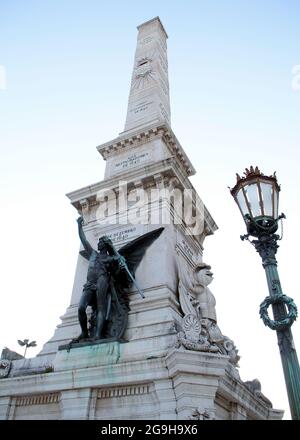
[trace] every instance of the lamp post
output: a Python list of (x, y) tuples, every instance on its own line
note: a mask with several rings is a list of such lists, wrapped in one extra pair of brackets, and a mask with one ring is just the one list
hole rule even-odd
[[(297, 308), (292, 299), (282, 293), (277, 267), (276, 253), (278, 248), (279, 235), (275, 234), (278, 228), (278, 220), (285, 218), (284, 214), (278, 215), (279, 186), (275, 175), (267, 176), (261, 173), (259, 169), (251, 167), (246, 170), (243, 177), (237, 176), (237, 183), (230, 191), (240, 210), (246, 225), (247, 235), (240, 236), (242, 240), (248, 239), (262, 258), (262, 264), (265, 270), (270, 295), (260, 304), (260, 315), (265, 325), (276, 331), (291, 413), (293, 420), (300, 420), (300, 371), (299, 364), (291, 330), (291, 326), (297, 317)], [(270, 319), (267, 309), (272, 304), (274, 320)], [(249, 236), (256, 238), (250, 241)]]

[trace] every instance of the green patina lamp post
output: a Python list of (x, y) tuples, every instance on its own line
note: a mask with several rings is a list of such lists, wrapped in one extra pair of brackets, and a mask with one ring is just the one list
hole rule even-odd
[[(283, 294), (280, 283), (277, 267), (276, 253), (278, 248), (279, 235), (275, 234), (278, 228), (278, 221), (286, 216), (282, 214), (278, 217), (278, 204), (280, 187), (277, 182), (275, 174), (271, 176), (264, 176), (258, 168), (251, 167), (245, 171), (243, 178), (237, 174), (237, 184), (231, 189), (231, 193), (239, 207), (247, 228), (247, 235), (240, 236), (242, 240), (248, 240), (252, 243), (262, 259), (262, 264), (265, 269), (269, 291), (269, 295), (260, 306), (260, 315), (265, 325), (276, 331), (283, 368), (292, 419), (300, 421), (300, 371), (299, 364), (291, 330), (291, 326), (297, 317), (297, 307), (291, 298)], [(270, 319), (267, 309), (272, 304), (274, 320)], [(250, 235), (256, 239), (249, 240)]]

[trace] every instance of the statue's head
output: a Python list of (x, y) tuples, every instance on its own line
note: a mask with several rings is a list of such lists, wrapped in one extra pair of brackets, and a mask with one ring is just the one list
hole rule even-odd
[(107, 236), (103, 236), (99, 238), (98, 244), (97, 246), (99, 251), (106, 250), (108, 245), (110, 242), (109, 238)]
[(203, 286), (206, 287), (212, 282), (213, 278), (213, 274), (211, 271), (211, 266), (206, 264), (207, 263), (199, 262), (196, 267), (195, 270), (195, 277), (198, 283)]

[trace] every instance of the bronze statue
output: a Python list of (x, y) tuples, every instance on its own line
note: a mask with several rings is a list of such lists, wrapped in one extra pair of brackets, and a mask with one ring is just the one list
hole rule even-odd
[[(159, 236), (164, 228), (160, 228), (145, 234), (130, 242), (117, 251), (109, 238), (105, 236), (100, 237), (98, 243), (98, 251), (94, 250), (87, 240), (83, 231), (83, 217), (77, 219), (78, 224), (79, 236), (85, 250), (80, 252), (82, 256), (89, 260), (87, 278), (79, 304), (78, 311), (78, 317), (81, 329), (81, 334), (71, 342), (73, 343), (88, 340), (95, 340), (107, 338), (121, 338), (126, 328), (129, 307), (128, 302), (127, 290), (133, 282), (139, 293), (144, 296), (136, 284), (134, 277), (135, 271), (143, 257), (147, 249)], [(86, 311), (88, 305), (92, 307), (92, 313), (88, 329), (88, 323)]]

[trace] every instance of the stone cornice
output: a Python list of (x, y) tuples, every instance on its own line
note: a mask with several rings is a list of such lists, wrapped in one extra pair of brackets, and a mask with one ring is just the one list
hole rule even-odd
[[(189, 179), (186, 179), (179, 166), (175, 158), (173, 157), (167, 159), (147, 165), (142, 167), (142, 178), (141, 175), (141, 168), (122, 173), (122, 179), (117, 176), (96, 183), (72, 192), (68, 193), (67, 196), (70, 200), (72, 204), (77, 210), (81, 212), (83, 203), (87, 203), (91, 206), (97, 204), (96, 198), (99, 191), (117, 190), (119, 186), (119, 181), (126, 181), (129, 190), (136, 186), (136, 181), (145, 187), (149, 186), (149, 179), (153, 179), (153, 176), (158, 176), (169, 179), (175, 178), (177, 182), (177, 186), (183, 189), (187, 188), (196, 191)], [(218, 228), (207, 208), (204, 205), (204, 211), (206, 228), (205, 235), (212, 235)]]
[(128, 150), (141, 145), (157, 137), (159, 137), (163, 139), (172, 156), (176, 157), (177, 161), (179, 162), (187, 176), (195, 175), (196, 171), (178, 140), (169, 125), (165, 122), (161, 122), (159, 125), (157, 123), (134, 130), (127, 131), (120, 134), (118, 137), (111, 141), (97, 146), (97, 149), (104, 159), (105, 160), (124, 151)]
[[(166, 173), (170, 170), (173, 170), (172, 174), (180, 177), (180, 180), (184, 180), (184, 176), (180, 174), (180, 170), (177, 165), (175, 160), (173, 157), (164, 160), (147, 165), (145, 165), (141, 168), (136, 168), (123, 173), (122, 172), (122, 176), (119, 175), (103, 180), (66, 194), (66, 195), (70, 200), (73, 205), (76, 206), (76, 203), (83, 199), (88, 199), (91, 197), (96, 195), (98, 191), (105, 190), (113, 189), (118, 187), (120, 181), (125, 181), (129, 184), (134, 181), (141, 180), (141, 171), (142, 173), (142, 179), (144, 180), (153, 175), (162, 172)], [(187, 183), (187, 179), (185, 187), (190, 187)]]
[[(266, 407), (260, 399), (259, 399), (250, 392), (242, 381), (235, 378), (227, 371), (226, 371), (225, 375), (220, 379), (218, 393), (226, 399), (230, 395), (232, 400), (244, 407), (249, 415), (253, 415), (254, 418), (260, 418), (262, 421), (268, 418), (270, 413), (274, 413), (274, 418), (281, 419), (283, 415), (283, 411), (270, 408)], [(255, 410), (255, 413), (252, 411)]]
[(169, 375), (173, 377), (182, 373), (187, 374), (203, 374), (207, 376), (215, 377), (217, 381), (220, 376), (223, 377), (229, 357), (224, 355), (212, 353), (192, 351), (188, 350), (172, 349), (166, 357), (166, 363), (169, 371)]

